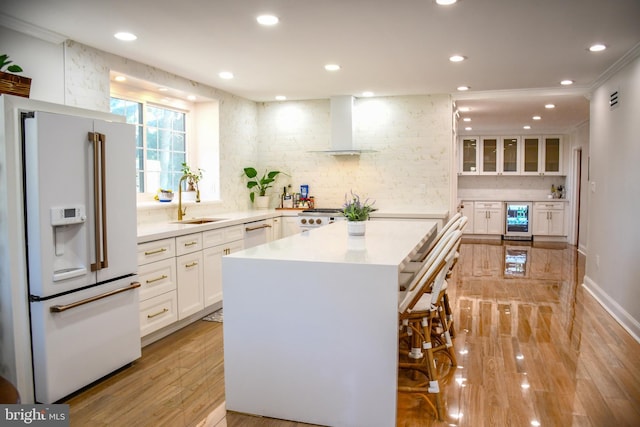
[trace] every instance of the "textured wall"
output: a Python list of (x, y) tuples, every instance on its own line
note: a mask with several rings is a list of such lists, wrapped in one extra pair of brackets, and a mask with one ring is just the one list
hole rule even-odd
[[(354, 107), (354, 148), (377, 151), (373, 153), (364, 153), (358, 157), (338, 157), (311, 151), (324, 150), (331, 148), (330, 100), (262, 103), (258, 105), (258, 165), (262, 168), (283, 170), (291, 176), (279, 179), (275, 193), (281, 192), (283, 185), (291, 183), (298, 192), (300, 184), (310, 184), (310, 194), (315, 196), (319, 207), (333, 207), (342, 205), (345, 193), (351, 190), (376, 200), (376, 206), (381, 209), (445, 210), (449, 208), (452, 152), (452, 107), (449, 95), (423, 95), (356, 99)], [(272, 204), (278, 203), (275, 195)]]

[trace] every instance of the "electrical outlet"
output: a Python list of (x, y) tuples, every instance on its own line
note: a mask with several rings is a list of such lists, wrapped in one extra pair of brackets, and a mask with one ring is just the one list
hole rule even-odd
[(597, 182), (593, 181), (591, 183), (591, 192), (594, 193), (596, 192), (596, 183)]

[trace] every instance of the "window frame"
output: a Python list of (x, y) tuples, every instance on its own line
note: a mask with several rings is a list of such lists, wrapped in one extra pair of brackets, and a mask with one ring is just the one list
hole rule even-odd
[[(184, 114), (185, 157), (185, 161), (190, 164), (191, 153), (198, 150), (191, 145), (197, 144), (194, 137), (192, 114), (193, 106), (181, 100), (172, 100), (168, 98), (159, 99), (155, 96), (144, 91), (130, 93), (126, 93), (112, 88), (110, 92), (110, 103), (112, 98), (134, 103), (141, 105), (142, 115), (142, 123), (135, 124), (142, 136), (143, 159), (142, 163), (144, 175), (143, 191), (138, 191), (138, 184), (136, 183), (136, 191), (139, 201), (144, 200), (152, 200), (158, 190), (157, 188), (149, 188), (148, 180), (148, 167), (147, 160), (148, 149), (147, 132), (148, 128), (145, 122), (148, 107), (160, 108)], [(138, 162), (136, 162), (136, 173), (138, 173)], [(177, 191), (177, 187), (170, 190)], [(138, 146), (136, 146), (136, 156), (137, 154)]]

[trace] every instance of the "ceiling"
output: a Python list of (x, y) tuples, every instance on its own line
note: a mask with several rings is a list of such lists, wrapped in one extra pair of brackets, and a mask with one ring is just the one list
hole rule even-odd
[[(589, 114), (587, 95), (598, 80), (622, 58), (640, 47), (640, 1), (636, 0), (460, 0), (452, 6), (438, 6), (434, 0), (190, 0), (181, 2), (154, 0), (2, 0), (0, 24), (22, 31), (32, 25), (98, 49), (126, 57), (255, 101), (273, 101), (278, 94), (290, 100), (327, 98), (336, 95), (359, 95), (366, 90), (380, 96), (452, 93), (458, 106), (471, 105), (471, 123), (460, 122), (460, 134), (514, 131), (529, 123), (532, 132), (562, 132), (586, 120)], [(263, 13), (277, 14), (281, 23), (272, 27), (259, 26), (254, 18)], [(120, 30), (136, 33), (137, 41), (121, 43), (112, 36)], [(591, 53), (587, 48), (597, 42), (607, 45), (605, 52)], [(326, 63), (339, 63), (341, 70), (330, 73), (323, 68)], [(230, 71), (236, 76), (228, 81), (217, 76), (220, 71)], [(456, 64), (447, 59), (456, 53), (468, 58)], [(562, 79), (574, 80), (572, 87), (559, 86)], [(550, 102), (556, 104), (555, 110), (545, 110), (543, 105)], [(470, 85), (470, 91), (458, 92), (457, 86)], [(531, 117), (538, 114), (543, 118), (533, 123)], [(473, 130), (463, 131), (468, 124)]]

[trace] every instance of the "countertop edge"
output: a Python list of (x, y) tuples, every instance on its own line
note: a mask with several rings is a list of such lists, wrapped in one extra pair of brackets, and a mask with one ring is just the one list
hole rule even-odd
[[(271, 209), (266, 210), (245, 211), (214, 213), (204, 216), (208, 218), (223, 218), (219, 221), (203, 224), (181, 224), (173, 222), (165, 222), (142, 224), (138, 225), (137, 234), (137, 242), (138, 244), (195, 233), (233, 226), (261, 220), (279, 217), (297, 217), (298, 211), (281, 210)], [(378, 211), (371, 214), (371, 218), (408, 219), (439, 219), (444, 220), (448, 218), (449, 212), (445, 210), (441, 211), (422, 212), (400, 211)]]

